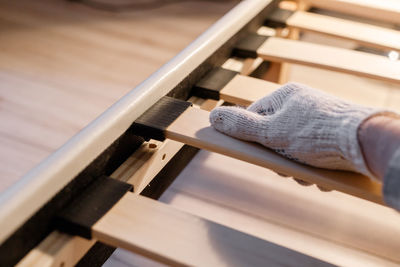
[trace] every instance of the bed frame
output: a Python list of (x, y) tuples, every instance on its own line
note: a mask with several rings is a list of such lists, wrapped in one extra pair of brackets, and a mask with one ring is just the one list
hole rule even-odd
[[(312, 6), (386, 22), (400, 23), (400, 4), (394, 1), (392, 6), (386, 6), (379, 0), (367, 4), (357, 0), (306, 0), (295, 4), (274, 0), (247, 0), (240, 3), (179, 54), (121, 99), (49, 157), (0, 195), (0, 253), (1, 265), (36, 266), (65, 266), (102, 264), (117, 246), (170, 265), (202, 265), (206, 266), (235, 265), (261, 266), (270, 263), (282, 265), (295, 265), (300, 262), (304, 265), (330, 266), (329, 263), (178, 210), (156, 201), (199, 149), (205, 149), (249, 162), (308, 183), (316, 184), (324, 190), (335, 190), (384, 205), (380, 184), (361, 175), (349, 172), (323, 170), (296, 163), (258, 145), (233, 139), (217, 132), (210, 127), (208, 120), (209, 110), (223, 102), (245, 106), (278, 88), (280, 83), (285, 82), (288, 63), (300, 64), (400, 84), (400, 61), (392, 61), (380, 55), (298, 41), (298, 32), (309, 31), (345, 39), (385, 51), (400, 51), (400, 31), (363, 23), (313, 13), (309, 11)], [(363, 250), (384, 256), (398, 263), (400, 259), (390, 248), (382, 253), (364, 245)], [(241, 90), (244, 86), (251, 89), (251, 93)], [(393, 241), (392, 248), (399, 245)]]

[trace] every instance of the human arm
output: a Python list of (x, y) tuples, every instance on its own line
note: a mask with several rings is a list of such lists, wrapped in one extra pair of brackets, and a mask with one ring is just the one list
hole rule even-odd
[[(394, 151), (397, 144), (395, 140), (400, 136), (394, 129), (397, 129), (398, 121), (397, 114), (389, 111), (369, 108), (350, 103), (301, 84), (289, 83), (267, 96), (257, 101), (246, 109), (235, 107), (221, 107), (212, 111), (210, 115), (210, 121), (217, 130), (240, 139), (257, 142), (290, 159), (306, 164), (322, 168), (356, 171), (374, 179), (382, 181), (384, 170), (390, 157), (387, 153), (390, 149)], [(384, 149), (377, 149), (383, 143), (373, 135), (381, 137), (387, 141)], [(389, 120), (388, 127), (381, 126)], [(385, 135), (379, 132), (385, 130)], [(400, 183), (397, 189), (400, 193)]]

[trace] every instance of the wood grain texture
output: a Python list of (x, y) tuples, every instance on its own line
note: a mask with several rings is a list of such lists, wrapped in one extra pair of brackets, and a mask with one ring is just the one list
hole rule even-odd
[(336, 11), (347, 14), (354, 15), (367, 18), (374, 20), (379, 20), (391, 23), (400, 23), (400, 5), (399, 1), (395, 0), (331, 0), (302, 0), (300, 1), (309, 7), (316, 7)]
[(329, 193), (321, 192), (314, 186), (300, 186), (291, 179), (282, 177), (267, 169), (225, 156), (207, 151), (200, 151), (182, 172), (160, 200), (188, 212), (194, 212), (200, 216), (284, 246), (321, 259), (340, 266), (397, 266), (400, 261), (400, 256), (397, 252), (400, 245), (400, 216), (394, 211), (387, 207), (334, 191)]
[(345, 39), (355, 41), (359, 44), (387, 50), (395, 50), (400, 51), (400, 31), (398, 31), (386, 28), (358, 22), (308, 12), (297, 11), (286, 22), (289, 27), (295, 28), (304, 31), (308, 31)]
[[(238, 2), (211, 3), (189, 2), (166, 6), (151, 10), (133, 10), (117, 13), (99, 11), (68, 1), (55, 1), (43, 0), (33, 1), (0, 1), (0, 119), (2, 123), (0, 130), (0, 192), (19, 180), (21, 176), (49, 155), (99, 115), (113, 103), (156, 70), (190, 43), (214, 22), (230, 10)], [(53, 233), (43, 243), (27, 255), (28, 259), (39, 262), (41, 266), (60, 266), (61, 261), (66, 266), (73, 266), (85, 253), (92, 243), (80, 246), (81, 240), (69, 239), (62, 235)], [(61, 246), (60, 239), (65, 241)]]
[(242, 106), (247, 106), (264, 96), (278, 89), (281, 85), (263, 80), (241, 75), (236, 75), (220, 92), (220, 98), (227, 102), (228, 102)]
[(228, 136), (218, 132), (214, 128), (210, 126), (209, 119), (209, 112), (193, 108), (189, 108), (168, 127), (165, 134), (167, 138), (194, 146), (200, 148), (219, 153), (254, 164), (271, 169), (277, 172), (296, 177), (303, 180), (320, 185), (326, 188), (335, 190), (359, 197), (377, 203), (383, 204), (381, 192), (381, 185), (362, 175), (349, 172), (324, 170), (325, 169), (314, 168), (291, 161), (264, 147), (255, 143), (245, 142)]
[(331, 266), (326, 263), (252, 236), (248, 235), (201, 218), (178, 210), (159, 202), (140, 196), (128, 192), (105, 216), (93, 226), (93, 236), (105, 243), (124, 248), (168, 264), (174, 265), (197, 266), (261, 266), (270, 265), (274, 266), (293, 265), (300, 261), (309, 266)]
[(236, 1), (220, 3), (185, 2), (178, 5), (170, 5), (150, 10), (131, 10), (120, 13), (105, 12), (92, 9), (70, 1), (51, 1), (47, 0), (31, 1), (0, 1), (0, 120), (4, 123), (0, 129), (0, 156), (1, 160), (0, 177), (0, 192), (15, 182), (25, 173), (57, 149), (126, 93), (142, 81), (185, 47), (236, 4)]
[[(228, 102), (241, 106), (247, 106), (259, 99), (271, 93), (281, 87), (282, 85), (263, 80), (241, 75), (236, 75), (220, 92), (220, 98)], [(389, 89), (385, 90), (385, 88), (368, 88), (373, 86), (370, 85), (361, 89), (350, 87), (336, 87), (332, 90), (327, 90), (326, 85), (323, 87), (319, 87), (318, 89), (341, 98), (348, 101), (365, 106), (395, 109), (395, 103), (399, 103), (395, 93), (396, 89), (393, 89), (392, 96), (395, 98), (389, 97)], [(388, 98), (392, 100), (393, 104), (387, 102)]]
[(21, 267), (29, 267), (33, 266), (48, 267), (55, 267), (62, 266), (66, 267), (73, 266), (79, 261), (95, 242), (95, 240), (89, 240), (76, 236), (71, 236), (60, 232), (54, 231), (42, 242), (18, 263), (16, 266)]
[[(167, 139), (163, 142), (152, 140), (143, 143), (141, 147), (134, 153), (116, 170), (109, 176), (121, 181), (125, 181), (133, 185), (135, 194), (140, 194), (143, 190), (159, 172), (175, 155), (185, 144)], [(39, 265), (45, 267), (58, 266), (62, 265), (65, 267), (74, 266), (89, 249), (94, 244), (94, 240), (88, 240), (78, 237), (73, 237), (66, 234), (54, 231), (35, 248), (28, 253), (18, 264), (18, 266), (26, 266)], [(205, 110), (210, 110), (223, 102), (221, 101), (208, 100), (192, 97), (189, 100), (196, 106)]]
[(354, 51), (333, 47), (298, 41), (271, 37), (257, 50), (258, 55), (264, 59), (276, 62), (286, 62), (304, 65), (352, 74), (359, 76), (400, 84), (400, 61), (391, 61), (386, 57), (364, 53), (365, 52)]

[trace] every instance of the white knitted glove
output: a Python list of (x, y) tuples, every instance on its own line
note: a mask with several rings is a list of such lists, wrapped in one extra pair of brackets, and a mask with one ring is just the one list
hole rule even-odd
[(356, 171), (373, 178), (363, 158), (358, 141), (357, 132), (361, 123), (371, 116), (386, 112), (382, 110), (373, 109), (346, 102), (340, 99), (304, 85), (293, 83), (288, 83), (273, 93), (257, 101), (246, 109), (235, 107), (217, 107), (210, 114), (210, 122), (218, 131), (240, 139), (257, 142), (290, 159), (310, 165), (323, 168)]

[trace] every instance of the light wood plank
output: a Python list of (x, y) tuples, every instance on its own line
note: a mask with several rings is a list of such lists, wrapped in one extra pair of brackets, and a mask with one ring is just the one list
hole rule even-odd
[(277, 62), (286, 62), (304, 65), (352, 74), (394, 83), (400, 84), (400, 61), (392, 61), (385, 57), (362, 52), (316, 44), (286, 39), (271, 37), (266, 40), (257, 51), (259, 56), (266, 60)]
[[(282, 85), (259, 79), (241, 75), (236, 75), (220, 92), (220, 98), (228, 102), (241, 106), (247, 106), (259, 99), (271, 93), (281, 87)], [(365, 87), (353, 87), (345, 88), (339, 87), (334, 90), (326, 90), (326, 92), (351, 102), (362, 105), (382, 108), (387, 106), (391, 109), (395, 106), (386, 104), (389, 92), (388, 90)], [(323, 87), (319, 89), (325, 91)]]
[(29, 267), (33, 266), (48, 267), (57, 267), (61, 266), (66, 267), (71, 266), (75, 266), (76, 264), (94, 244), (96, 240), (89, 240), (76, 236), (72, 236), (55, 231), (54, 231), (42, 242), (34, 249), (29, 252), (16, 266), (19, 267)]
[(325, 170), (304, 165), (291, 161), (264, 147), (255, 143), (245, 142), (228, 136), (218, 132), (209, 124), (209, 112), (193, 108), (189, 108), (172, 123), (166, 130), (165, 134), (167, 138), (197, 147), (222, 154), (264, 167), (271, 169), (277, 172), (293, 176), (308, 182), (317, 184), (326, 188), (339, 191), (378, 203), (383, 204), (381, 192), (381, 185), (362, 175), (350, 172)]
[(375, 26), (368, 24), (353, 21), (307, 12), (297, 11), (286, 21), (287, 25), (293, 28), (302, 30), (303, 31), (313, 32), (354, 41), (360, 44), (386, 50), (395, 50), (400, 51), (400, 31), (392, 30), (387, 28)]
[[(159, 172), (183, 146), (185, 144), (167, 139), (163, 142), (152, 140), (143, 143), (141, 147), (134, 153), (116, 170), (111, 175), (112, 178), (127, 182), (133, 185), (135, 194), (140, 194), (143, 190)], [(65, 267), (74, 266), (80, 259), (90, 248), (94, 243), (93, 239), (91, 241), (77, 237), (72, 237), (68, 235), (54, 231), (36, 247), (29, 252), (18, 264), (19, 267), (37, 265), (44, 267), (59, 266), (61, 265)], [(211, 110), (217, 105), (222, 104), (218, 101), (212, 100), (206, 100), (195, 97), (188, 99), (196, 106), (205, 110)]]
[(263, 80), (241, 75), (236, 75), (220, 92), (220, 98), (227, 102), (235, 104), (242, 106), (247, 106), (264, 96), (278, 89), (281, 85)]
[(274, 266), (293, 265), (300, 261), (309, 266), (324, 266), (328, 264), (288, 249), (246, 234), (237, 231), (178, 210), (159, 202), (140, 196), (128, 192), (109, 212), (94, 225), (92, 229), (94, 237), (108, 244), (126, 249), (170, 265), (207, 266), (261, 266), (270, 265)]
[(400, 23), (400, 2), (396, 0), (299, 0), (303, 3), (310, 7), (316, 7), (335, 11), (347, 14), (354, 15), (371, 19), (383, 21), (391, 23)]
[[(192, 210), (201, 216), (270, 241), (324, 260), (340, 266), (365, 266), (364, 260), (368, 261), (372, 266), (374, 261), (368, 257), (379, 257), (400, 263), (400, 255), (397, 251), (400, 246), (400, 215), (390, 208), (334, 191), (327, 193), (321, 192), (314, 186), (305, 187), (299, 185), (291, 179), (281, 177), (269, 170), (224, 156), (201, 150), (182, 172), (163, 196), (161, 200), (173, 205), (177, 202), (179, 197), (186, 196), (182, 203), (187, 205), (188, 211)], [(202, 204), (194, 206), (190, 204), (190, 198), (196, 198), (202, 200)], [(359, 255), (356, 250), (363, 251), (366, 257)], [(210, 212), (213, 207), (219, 207), (218, 211)], [(381, 263), (374, 266), (388, 266)], [(327, 241), (326, 245), (321, 240)], [(342, 251), (348, 249), (352, 251)], [(354, 262), (350, 263), (351, 258)]]

